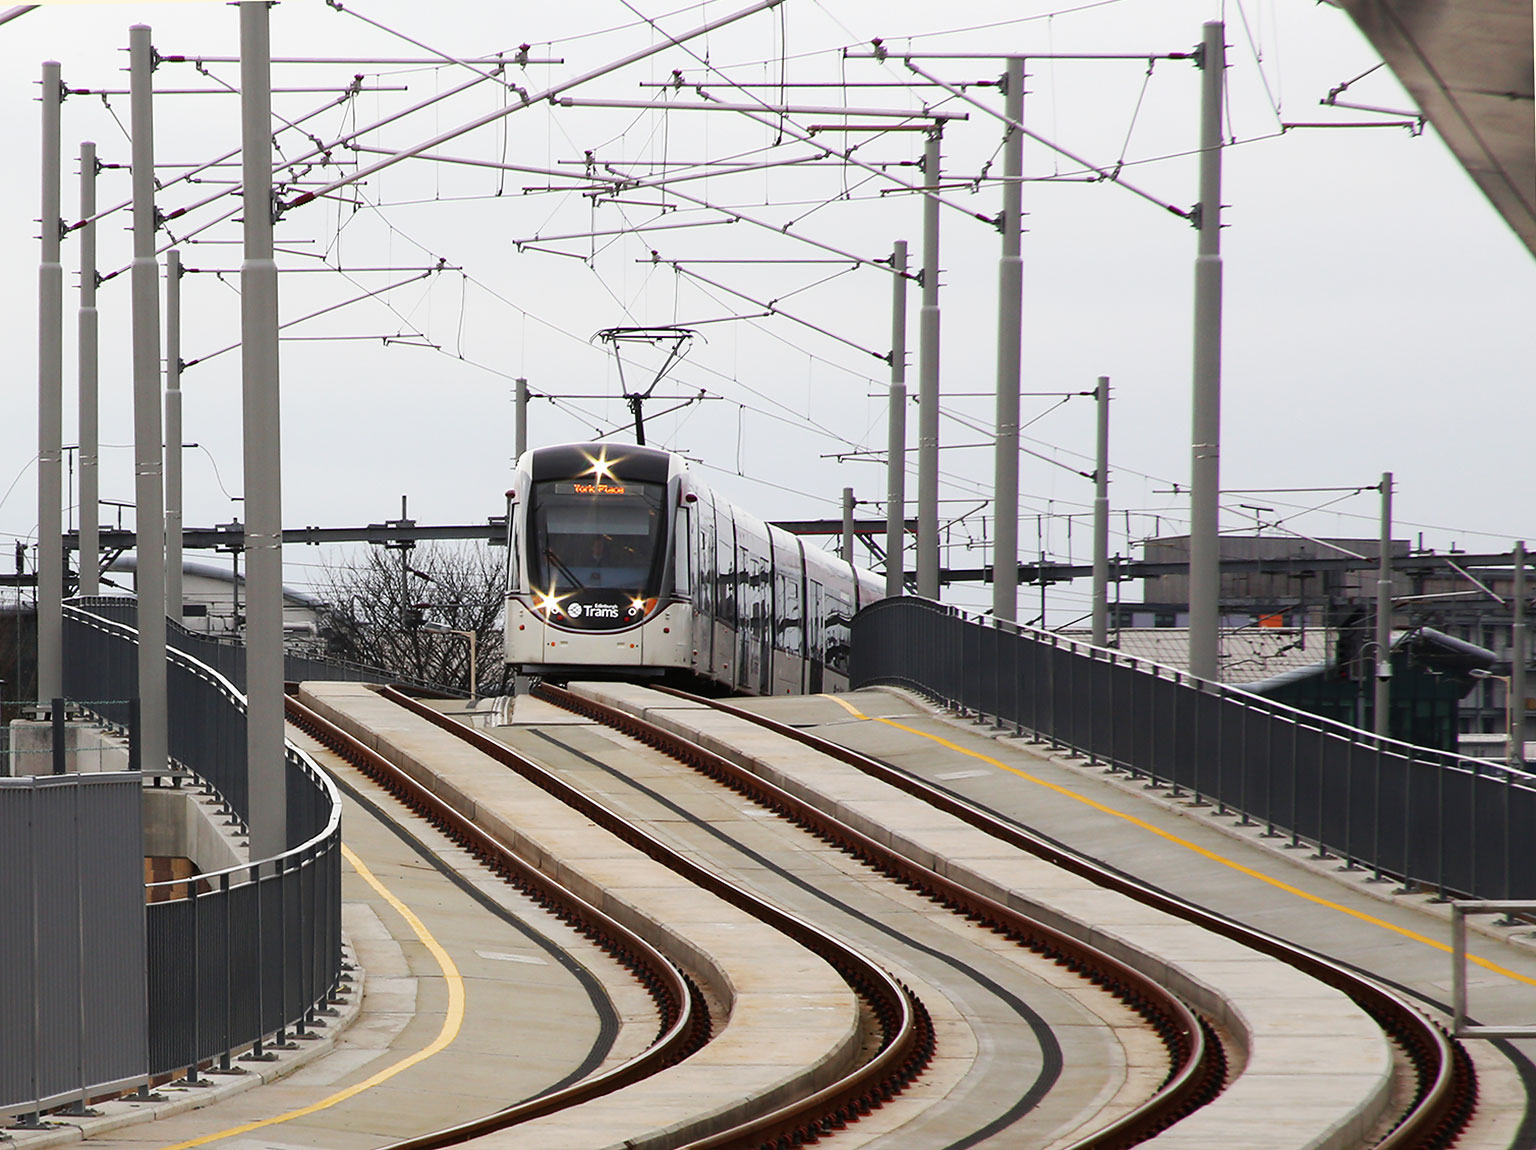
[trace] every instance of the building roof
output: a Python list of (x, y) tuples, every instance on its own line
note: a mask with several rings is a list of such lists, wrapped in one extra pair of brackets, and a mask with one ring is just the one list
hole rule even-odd
[[(1293, 628), (1248, 627), (1224, 632), (1221, 637), (1221, 679), (1229, 685), (1242, 685), (1263, 680), (1282, 673), (1315, 665), (1329, 658), (1330, 633), (1322, 628)], [(1120, 654), (1186, 672), (1189, 666), (1188, 631), (1181, 627), (1121, 628), (1114, 636)], [(1061, 634), (1082, 641), (1089, 641), (1088, 632), (1069, 630)]]
[[(183, 560), (183, 574), (229, 583), (233, 583), (236, 579), (232, 566), (194, 559)], [(309, 592), (285, 585), (283, 589), (283, 597), (294, 604), (312, 608), (323, 606), (325, 601)], [(108, 570), (136, 572), (136, 554), (128, 553), (118, 556), (110, 565)], [(243, 573), (238, 576), (238, 585), (243, 587), (247, 581)]]

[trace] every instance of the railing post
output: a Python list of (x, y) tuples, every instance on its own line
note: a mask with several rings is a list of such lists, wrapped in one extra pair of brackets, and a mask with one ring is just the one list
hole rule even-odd
[(1051, 634), (1046, 657), (1048, 666), (1049, 696), (1047, 714), (1050, 727), (1049, 740), (1052, 751), (1058, 749), (1058, 716), (1056, 683), (1059, 660), (1056, 656), (1058, 649), (1057, 635)]
[(1234, 703), (1241, 708), (1239, 747), (1240, 776), (1239, 781), (1239, 825), (1245, 827), (1254, 825), (1254, 821), (1250, 816), (1249, 787), (1252, 771), (1252, 767), (1249, 757), (1249, 733), (1252, 711), (1247, 697), (1233, 693)]
[(66, 738), (67, 732), (65, 699), (55, 696), (51, 701), (51, 748), (52, 754), (51, 773), (56, 776), (67, 774)]
[(1291, 766), (1290, 801), (1291, 840), (1284, 849), (1299, 849), (1301, 845), (1299, 830), (1299, 777), (1300, 747), (1303, 725), (1298, 717), (1292, 745)]
[(1325, 860), (1331, 857), (1325, 843), (1325, 803), (1326, 785), (1325, 774), (1328, 733), (1325, 725), (1320, 722), (1318, 726), (1316, 805), (1316, 829), (1317, 849), (1312, 858), (1319, 860)]
[(127, 700), (128, 718), (128, 770), (140, 772), (142, 763), (140, 729), (140, 698), (136, 695)]
[(1383, 873), (1382, 859), (1381, 830), (1383, 814), (1383, 803), (1381, 783), (1385, 740), (1378, 736), (1374, 739), (1373, 774), (1373, 790), (1375, 797), (1372, 814), (1371, 847), (1372, 874), (1368, 877), (1367, 882), (1379, 883), (1387, 880)]
[[(289, 949), (286, 928), (286, 906), (287, 898), (286, 881), (287, 862), (281, 857), (276, 864), (276, 877), (279, 921), (282, 925), (280, 935), (283, 941), (279, 965), (279, 997), (281, 1005), (279, 1012), (280, 1024), (275, 1032), (272, 1045), (275, 1049), (292, 1048), (286, 1037), (286, 1019)], [(300, 931), (303, 931), (302, 897), (300, 903)], [(290, 770), (294, 768), (285, 755), (285, 767)], [(291, 820), (294, 813), (289, 812)]]
[(1170, 709), (1172, 730), (1170, 741), (1173, 753), (1169, 774), (1171, 785), (1171, 797), (1178, 798), (1182, 796), (1181, 784), (1179, 779), (1181, 752), (1178, 695), (1178, 687), (1185, 685), (1183, 673), (1175, 671), (1173, 681), (1175, 688)]
[[(1276, 760), (1274, 745), (1274, 733), (1278, 725), (1273, 723), (1265, 726), (1268, 734), (1266, 754), (1264, 817), (1266, 827), (1260, 837), (1272, 838), (1281, 837), (1275, 826), (1274, 813), (1274, 780), (1273, 776)], [(1291, 724), (1293, 742), (1299, 733), (1299, 725), (1293, 715), (1287, 719)], [(1278, 717), (1269, 712), (1272, 718)]]
[(994, 729), (1003, 730), (1004, 691), (1003, 654), (1005, 648), (1005, 633), (1001, 621), (993, 619), (993, 628), (995, 635), (992, 664), (993, 668), (995, 715)]
[(1435, 775), (1436, 785), (1435, 826), (1436, 868), (1435, 884), (1437, 893), (1430, 901), (1434, 902), (1443, 902), (1448, 900), (1445, 882), (1445, 859), (1446, 837), (1444, 813), (1444, 793), (1445, 763), (1439, 763)]
[(1344, 871), (1351, 871), (1360, 869), (1355, 861), (1353, 847), (1354, 840), (1353, 827), (1353, 780), (1356, 752), (1361, 745), (1357, 738), (1352, 738), (1347, 746), (1348, 757), (1346, 762), (1345, 783), (1343, 856), (1344, 860)]
[(201, 983), (201, 960), (199, 937), (198, 881), (195, 876), (190, 876), (187, 883), (188, 915), (190, 922), (190, 939), (192, 982), (190, 997), (191, 1011), (189, 1066), (185, 1079), (187, 1085), (200, 1085), (199, 1072), (200, 1051), (198, 1042), (201, 1013), (200, 989)]
[(1512, 827), (1511, 814), (1514, 778), (1513, 770), (1504, 770), (1504, 785), (1502, 792), (1503, 814), (1503, 876), (1501, 889), (1498, 898), (1506, 900), (1513, 899), (1512, 884), (1511, 841)]
[(1146, 720), (1147, 724), (1148, 753), (1146, 765), (1147, 789), (1154, 788), (1157, 784), (1156, 770), (1158, 743), (1158, 715), (1159, 711), (1157, 695), (1161, 668), (1155, 663), (1150, 666), (1151, 683), (1146, 693), (1148, 704)]
[[(230, 1072), (234, 1028), (233, 1015), (235, 990), (232, 979), (232, 972), (235, 966), (234, 918), (230, 889), (230, 875), (226, 872), (220, 876), (220, 900), (224, 910), (224, 933), (225, 949), (224, 980), (225, 984), (224, 1007), (220, 1045), (221, 1051), (219, 1067), (222, 1072)], [(261, 972), (258, 967), (258, 986)], [(223, 807), (228, 810), (227, 802)]]
[(1230, 700), (1225, 687), (1218, 685), (1215, 690), (1215, 700), (1216, 732), (1214, 742), (1216, 752), (1215, 761), (1216, 772), (1215, 785), (1215, 795), (1217, 803), (1216, 815), (1223, 816), (1228, 814), (1226, 802), (1226, 790), (1224, 784), (1224, 773), (1225, 751), (1224, 736), (1225, 716)]
[(261, 867), (253, 865), (250, 871), (256, 905), (254, 938), (257, 957), (256, 1036), (247, 1059), (267, 1061), (272, 1059), (263, 1050), (262, 1038), (265, 1031), (265, 980), (263, 976), (266, 968), (264, 914)]

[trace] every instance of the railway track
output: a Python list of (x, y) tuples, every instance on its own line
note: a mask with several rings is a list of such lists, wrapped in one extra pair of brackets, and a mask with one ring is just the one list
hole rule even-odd
[(1154, 889), (1093, 862), (953, 794), (875, 759), (742, 707), (665, 688), (657, 688), (667, 694), (734, 715), (834, 759), (917, 798), (1000, 841), (1120, 893), (1282, 961), (1345, 993), (1375, 1020), (1402, 1050), (1414, 1071), (1412, 1097), (1376, 1150), (1436, 1150), (1451, 1146), (1470, 1119), (1476, 1104), (1476, 1081), (1471, 1061), (1461, 1044), (1395, 992), (1337, 962)]
[[(893, 1097), (925, 1066), (933, 1051), (933, 1032), (922, 1004), (891, 975), (844, 943), (726, 883), (620, 817), (601, 808), (531, 760), (448, 719), (395, 691), (387, 697), (460, 737), (548, 791), (603, 828), (707, 890), (756, 916), (828, 961), (858, 994), (874, 1024), (873, 1052), (850, 1074), (785, 1106), (774, 1107), (687, 1143), (691, 1147), (797, 1146), (847, 1124)], [(391, 1150), (419, 1150), (459, 1144), (596, 1099), (668, 1068), (700, 1048), (709, 1038), (709, 1019), (696, 985), (658, 949), (597, 907), (530, 866), (436, 793), (292, 697), (288, 699), (288, 719), (348, 760), (516, 886), (586, 934), (634, 972), (654, 997), (663, 1024), (655, 1044), (619, 1066), (557, 1091), (454, 1126), (395, 1143)]]
[[(1113, 995), (1144, 1019), (1165, 1047), (1169, 1071), (1158, 1089), (1142, 1104), (1073, 1144), (1080, 1149), (1131, 1146), (1178, 1120), (1217, 1094), (1225, 1074), (1225, 1052), (1211, 1029), (1192, 1009), (1151, 979), (1114, 958), (899, 855), (874, 840), (701, 747), (626, 714), (553, 688), (544, 688), (544, 697), (604, 722), (689, 765), (801, 825), (821, 839), (848, 851), (907, 887), (1069, 969)], [(386, 691), (386, 696), (514, 767), (523, 758), (500, 743), (396, 692)], [(844, 1113), (809, 1121), (802, 1116), (790, 1139), (822, 1129), (837, 1128), (852, 1115)], [(753, 1145), (752, 1141), (734, 1135), (709, 1145)]]
[[(1143, 1016), (1166, 1048), (1169, 1071), (1160, 1088), (1142, 1105), (1072, 1144), (1072, 1150), (1134, 1145), (1167, 1128), (1217, 1095), (1226, 1076), (1225, 1053), (1208, 1024), (1151, 978), (903, 856), (721, 756), (613, 707), (545, 686), (543, 697), (615, 728), (712, 777), (938, 903), (1082, 974)], [(1464, 1055), (1427, 1019), (1391, 994), (1342, 967), (1147, 889), (889, 766), (741, 708), (683, 696), (749, 720), (899, 788), (1014, 847), (1293, 964), (1354, 997), (1399, 1044), (1414, 1068), (1414, 1097), (1380, 1145), (1392, 1148), (1449, 1146), (1470, 1108), (1475, 1090)], [(867, 1002), (880, 1030), (879, 1052), (846, 1080), (686, 1146), (798, 1146), (836, 1130), (890, 1099), (923, 1068), (934, 1043), (921, 1004), (872, 962), (822, 950)], [(702, 1041), (696, 992), (663, 956), (614, 932), (569, 892), (538, 895), (625, 961), (646, 956), (634, 969), (649, 989), (670, 982), (669, 999), (652, 989), (665, 1024), (654, 1047), (620, 1067), (553, 1095), (398, 1145), (399, 1150), (452, 1145), (600, 1096), (674, 1063)], [(323, 732), (295, 703), (293, 717), (348, 757), (374, 760), (359, 765), (524, 889), (540, 890), (548, 883), (442, 800), (339, 731)], [(519, 752), (394, 690), (385, 697), (481, 750), (658, 860), (676, 853)], [(682, 857), (666, 863), (740, 907), (752, 896)], [(814, 950), (830, 941), (800, 920), (769, 908), (763, 912)]]

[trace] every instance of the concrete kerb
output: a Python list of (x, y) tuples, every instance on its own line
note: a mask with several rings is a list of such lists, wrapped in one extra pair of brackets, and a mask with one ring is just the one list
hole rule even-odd
[(361, 1014), (367, 976), (347, 935), (342, 935), (343, 961), (351, 967), (349, 993), (335, 1004), (336, 1016), (325, 1018), (325, 1026), (314, 1039), (297, 1043), (293, 1050), (274, 1050), (269, 1043), (264, 1049), (276, 1056), (272, 1062), (238, 1064), (241, 1074), (200, 1071), (209, 1085), (189, 1088), (168, 1082), (154, 1089), (157, 1094), (166, 1095), (162, 1101), (137, 1102), (128, 1097), (93, 1104), (100, 1117), (45, 1116), (51, 1128), (35, 1132), (9, 1130), (14, 1140), (4, 1144), (17, 1150), (39, 1150), (103, 1136), (119, 1129), (164, 1119), (217, 1104), (245, 1092), (282, 1079), (332, 1052), (342, 1035)]

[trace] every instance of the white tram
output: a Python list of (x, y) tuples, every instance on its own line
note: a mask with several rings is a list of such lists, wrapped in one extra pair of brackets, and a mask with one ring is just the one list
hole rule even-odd
[(861, 606), (883, 596), (883, 581), (827, 553), (805, 547), (800, 538), (764, 523), (711, 493), (675, 454), (652, 448), (591, 443), (542, 447), (521, 456), (508, 497), (509, 571), (505, 626), (506, 662), (519, 673), (550, 676), (630, 676), (703, 677), (732, 690), (753, 694), (805, 693), (847, 688), (850, 619)]

